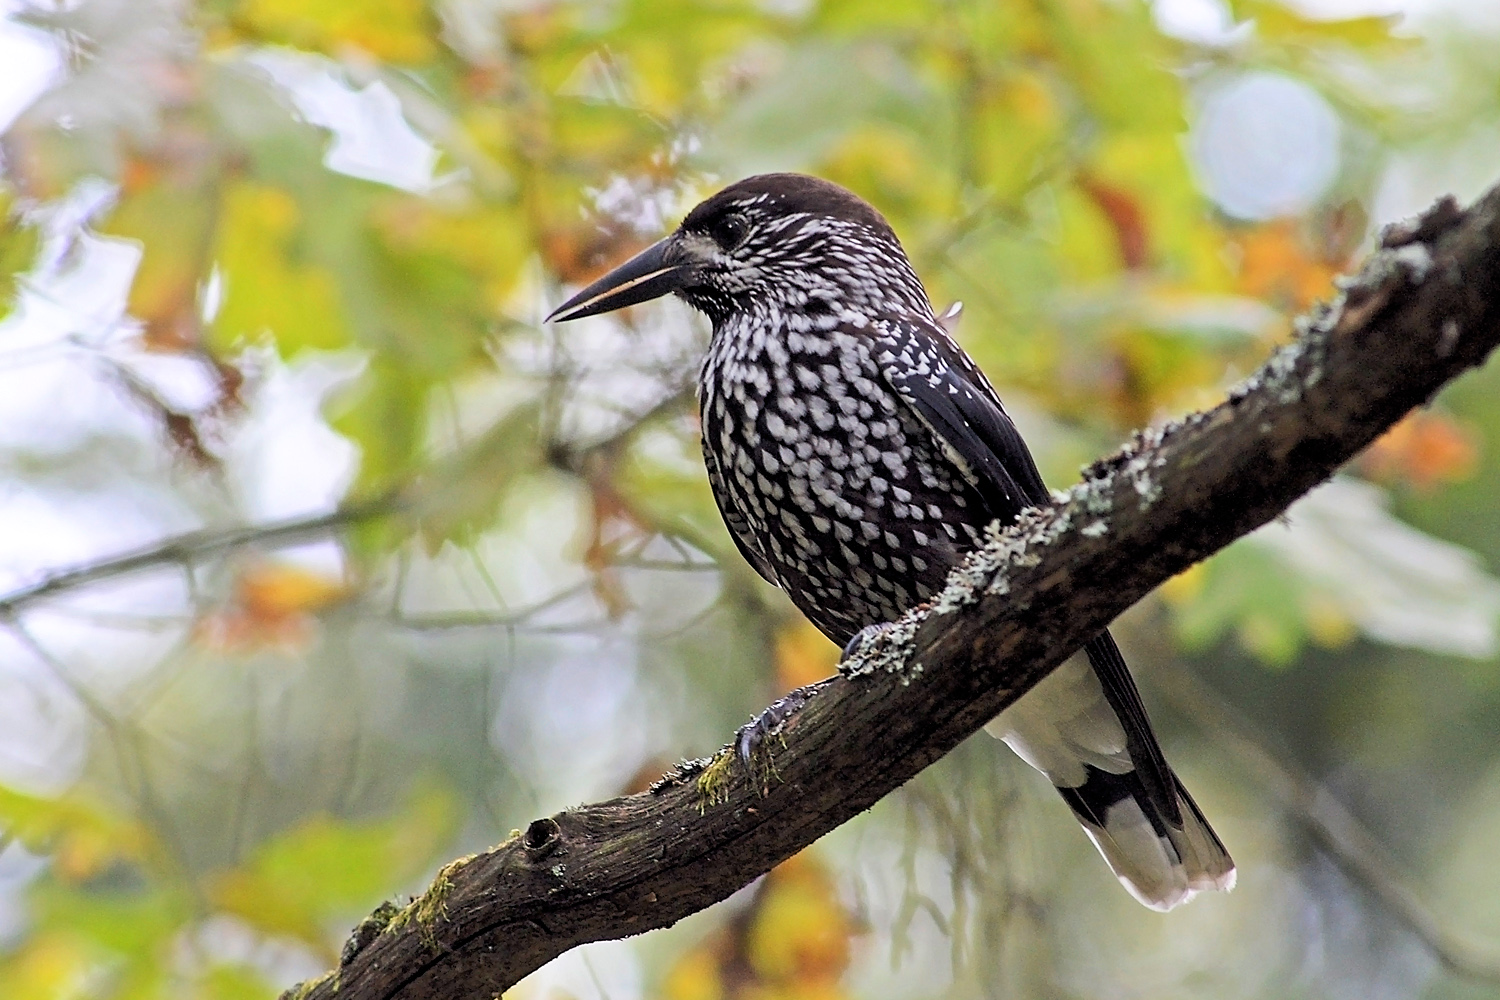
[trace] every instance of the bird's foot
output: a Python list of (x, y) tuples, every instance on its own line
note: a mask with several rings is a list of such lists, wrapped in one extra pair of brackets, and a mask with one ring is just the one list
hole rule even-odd
[(843, 649), (840, 658), (840, 663), (877, 645), (886, 632), (890, 630), (892, 623), (886, 622), (866, 625), (850, 639)]
[(782, 725), (806, 703), (807, 697), (804, 689), (797, 689), (777, 701), (737, 730), (733, 746), (742, 766), (750, 767), (757, 753), (768, 738), (780, 736)]
[(763, 795), (768, 793), (771, 779), (777, 776), (769, 745), (773, 738), (785, 746), (782, 734), (785, 724), (803, 708), (815, 693), (830, 681), (826, 680), (793, 690), (772, 704), (759, 715), (737, 730), (732, 746), (735, 758), (746, 770)]
[(911, 642), (925, 615), (926, 605), (919, 605), (913, 612), (896, 621), (866, 625), (845, 646), (838, 667), (840, 674), (850, 679), (881, 672), (906, 672), (911, 650)]

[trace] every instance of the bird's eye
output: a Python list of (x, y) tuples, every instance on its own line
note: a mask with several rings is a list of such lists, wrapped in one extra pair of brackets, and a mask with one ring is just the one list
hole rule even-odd
[(749, 231), (749, 224), (747, 219), (742, 215), (736, 213), (727, 215), (716, 221), (712, 226), (709, 234), (724, 251), (733, 250), (743, 242)]

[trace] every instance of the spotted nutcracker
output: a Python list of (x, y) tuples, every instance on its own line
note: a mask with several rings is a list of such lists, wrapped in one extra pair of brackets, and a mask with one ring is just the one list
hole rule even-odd
[[(986, 377), (945, 331), (891, 226), (872, 206), (836, 184), (801, 174), (766, 174), (737, 182), (695, 207), (676, 231), (578, 293), (548, 317), (559, 321), (592, 316), (673, 292), (707, 316), (714, 327), (699, 385), (704, 455), (713, 494), (741, 554), (834, 642), (844, 647), (866, 626), (889, 621), (942, 589), (946, 576), (995, 519), (1010, 523), (1024, 508), (1049, 502), (1049, 494), (1022, 438)], [(987, 728), (1053, 782), (1121, 882), (1142, 904), (1165, 911), (1205, 889), (1230, 889), (1236, 876), (1232, 860), (1163, 756), (1131, 676), (1107, 630), (991, 722)]]

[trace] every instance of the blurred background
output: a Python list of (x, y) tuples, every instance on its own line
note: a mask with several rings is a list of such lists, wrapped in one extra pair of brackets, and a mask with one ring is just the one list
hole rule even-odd
[[(938, 307), (964, 302), (958, 336), (999, 387), (1056, 488), (1135, 428), (1212, 402), (1253, 368), (1391, 223), (1448, 191), (1469, 199), (1500, 178), (1500, 1), (1487, 0), (674, 0), (0, 0), (0, 996), (30, 998), (260, 998), (330, 967), (348, 930), (379, 901), (422, 889), (436, 867), (565, 806), (638, 789), (678, 758), (709, 753), (781, 691), (830, 673), (837, 653), (739, 559), (713, 507), (699, 460), (693, 386), (706, 327), (675, 301), (553, 329), (539, 321), (565, 294), (660, 234), (717, 185), (766, 169), (810, 170), (856, 189), (893, 221)], [(1278, 522), (1170, 583), (1117, 626), (1174, 762), (1240, 863), (1240, 887), (1164, 916), (1144, 911), (1118, 886), (1045, 782), (983, 735), (758, 884), (668, 931), (570, 952), (507, 995), (524, 1000), (1059, 997), (1500, 997), (1500, 504), (1500, 369), (1460, 380)]]

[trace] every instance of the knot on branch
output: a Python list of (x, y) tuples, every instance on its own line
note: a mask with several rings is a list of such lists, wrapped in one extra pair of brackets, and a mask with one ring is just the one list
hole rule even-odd
[(558, 853), (562, 846), (563, 841), (561, 827), (553, 817), (545, 817), (533, 821), (522, 836), (522, 844), (527, 860), (532, 863), (539, 863), (554, 854)]

